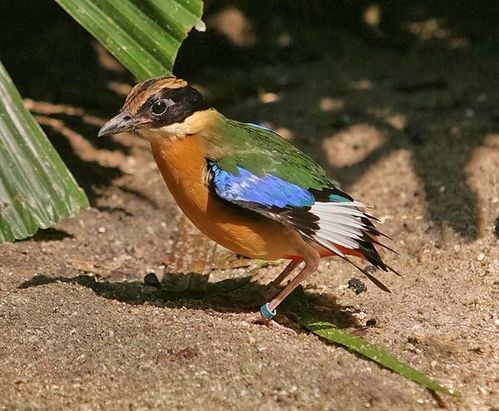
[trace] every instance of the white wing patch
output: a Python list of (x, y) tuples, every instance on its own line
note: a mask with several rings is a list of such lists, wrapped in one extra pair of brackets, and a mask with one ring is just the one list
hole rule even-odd
[(362, 221), (362, 217), (367, 218), (369, 217), (360, 209), (366, 207), (363, 203), (353, 201), (351, 202), (317, 202), (311, 207), (310, 212), (320, 218), (318, 222), (319, 228), (314, 235), (314, 240), (323, 246), (343, 257), (345, 255), (334, 245), (338, 245), (352, 250), (358, 249), (360, 245), (359, 241), (365, 238), (365, 234), (370, 228)]

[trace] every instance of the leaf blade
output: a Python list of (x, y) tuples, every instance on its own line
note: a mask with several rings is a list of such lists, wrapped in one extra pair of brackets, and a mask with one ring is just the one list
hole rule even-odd
[(334, 324), (321, 320), (318, 315), (311, 310), (307, 302), (303, 293), (295, 292), (288, 297), (286, 304), (294, 316), (296, 316), (300, 325), (317, 335), (332, 343), (337, 344), (357, 353), (366, 358), (375, 362), (379, 365), (392, 371), (434, 392), (451, 395), (452, 392), (421, 372), (410, 366), (384, 350), (358, 336), (349, 333), (341, 329), (337, 328)]
[(43, 131), (23, 105), (22, 99), (5, 69), (0, 62), (0, 226), (0, 243), (25, 238), (32, 235), (40, 228), (47, 228), (58, 222), (61, 218), (77, 214), (80, 210), (89, 206), (86, 196), (60, 158)]
[(202, 2), (198, 0), (144, 0), (138, 3), (128, 0), (54, 0), (62, 7), (77, 21), (98, 40), (126, 67), (140, 80), (171, 73), (178, 50), (183, 41), (192, 27), (201, 23), (202, 7)]

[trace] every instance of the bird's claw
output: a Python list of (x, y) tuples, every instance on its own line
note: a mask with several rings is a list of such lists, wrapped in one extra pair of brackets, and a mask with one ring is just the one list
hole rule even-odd
[(272, 319), (265, 319), (259, 311), (254, 313), (248, 313), (234, 314), (241, 318), (245, 321), (253, 324), (257, 324), (264, 325), (267, 327), (272, 328), (283, 331), (291, 335), (295, 336), (298, 334), (294, 330), (283, 325), (278, 323)]

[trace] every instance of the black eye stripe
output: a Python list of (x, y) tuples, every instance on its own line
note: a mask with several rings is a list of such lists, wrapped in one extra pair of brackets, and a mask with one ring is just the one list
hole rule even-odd
[[(149, 97), (139, 110), (137, 114), (139, 116), (151, 119), (150, 128), (158, 128), (175, 123), (179, 123), (197, 111), (209, 109), (208, 105), (200, 93), (189, 86), (176, 89), (164, 89)], [(163, 100), (166, 104), (166, 108), (162, 105), (157, 107), (154, 105)]]

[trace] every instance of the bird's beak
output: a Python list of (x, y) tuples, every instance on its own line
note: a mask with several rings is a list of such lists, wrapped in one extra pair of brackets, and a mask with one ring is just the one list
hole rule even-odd
[(108, 136), (124, 132), (131, 131), (143, 125), (147, 124), (151, 122), (149, 119), (137, 118), (133, 116), (126, 110), (121, 112), (117, 115), (111, 119), (100, 129), (98, 133), (98, 137)]

